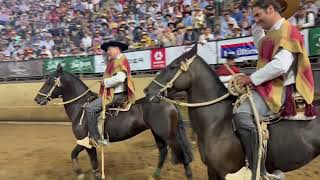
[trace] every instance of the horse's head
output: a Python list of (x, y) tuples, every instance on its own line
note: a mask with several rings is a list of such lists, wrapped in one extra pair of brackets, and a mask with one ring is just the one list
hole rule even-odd
[(193, 73), (195, 72), (190, 71), (191, 66), (193, 61), (198, 58), (197, 53), (197, 45), (195, 45), (190, 51), (182, 55), (175, 60), (162, 70), (155, 78), (152, 83), (147, 86), (144, 90), (144, 92), (149, 100), (151, 100), (154, 102), (159, 102), (161, 96), (162, 97), (169, 96), (177, 92), (187, 90), (190, 86), (192, 81)]
[(55, 72), (53, 72), (45, 82), (44, 84), (39, 91), (34, 100), (39, 104), (42, 105), (46, 105), (48, 101), (52, 100), (50, 99), (58, 98), (62, 96), (62, 85), (63, 69), (60, 63), (59, 63)]

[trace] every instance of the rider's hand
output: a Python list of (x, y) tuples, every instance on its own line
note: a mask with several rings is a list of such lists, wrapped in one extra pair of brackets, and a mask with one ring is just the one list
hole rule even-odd
[(245, 87), (243, 86), (248, 85), (252, 83), (251, 78), (247, 75), (242, 75), (237, 78), (237, 82), (240, 87)]

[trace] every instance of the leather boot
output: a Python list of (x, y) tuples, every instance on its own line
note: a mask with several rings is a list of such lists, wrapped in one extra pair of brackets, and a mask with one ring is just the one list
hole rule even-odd
[(239, 135), (241, 141), (247, 158), (249, 162), (249, 168), (251, 169), (252, 173), (252, 180), (256, 180), (256, 172), (258, 160), (258, 146), (259, 148), (258, 141), (258, 133), (256, 129), (256, 125), (254, 124), (254, 120), (252, 115), (248, 113), (238, 113), (240, 114), (235, 114), (234, 118), (235, 120), (235, 126)]
[(87, 119), (88, 125), (89, 137), (95, 147), (98, 143), (97, 143), (99, 139), (99, 135), (97, 127), (98, 121), (97, 123), (98, 119), (99, 113), (89, 112), (85, 112), (85, 115)]

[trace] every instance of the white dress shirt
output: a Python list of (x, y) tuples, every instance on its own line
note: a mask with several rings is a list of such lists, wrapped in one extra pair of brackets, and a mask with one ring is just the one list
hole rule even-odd
[[(124, 83), (127, 76), (127, 74), (125, 72), (121, 71), (119, 72), (118, 72), (114, 75), (112, 77), (106, 78), (104, 80), (104, 84), (105, 88), (114, 88), (115, 90), (114, 94), (115, 93), (120, 93), (125, 91), (125, 83)], [(120, 54), (116, 59), (117, 60), (124, 54)]]
[[(282, 75), (284, 78), (284, 86), (289, 85), (295, 83), (296, 62), (294, 60), (296, 59), (294, 54), (291, 52), (285, 49), (279, 49), (277, 53), (274, 55), (273, 59), (262, 68), (253, 73), (250, 77), (253, 84), (256, 86), (260, 85), (265, 82), (273, 79)], [(256, 46), (257, 48), (259, 43), (259, 42), (265, 35), (265, 33), (263, 29), (255, 24), (252, 26), (253, 30), (253, 39)], [(280, 29), (280, 28), (283, 23), (285, 19), (283, 18), (276, 23), (274, 25), (270, 30), (271, 31)]]

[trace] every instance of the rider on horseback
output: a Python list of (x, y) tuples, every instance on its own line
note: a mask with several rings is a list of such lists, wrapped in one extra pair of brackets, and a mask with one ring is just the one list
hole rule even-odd
[[(314, 87), (313, 76), (309, 59), (305, 49), (303, 39), (298, 29), (290, 24), (285, 18), (289, 17), (299, 8), (300, 2), (297, 0), (257, 0), (253, 6), (253, 13), (256, 23), (253, 27), (253, 38), (259, 50), (259, 54), (257, 67), (257, 71), (249, 76), (245, 75), (239, 77), (237, 80), (240, 86), (251, 84), (256, 88), (253, 94), (254, 101), (260, 117), (267, 117), (272, 114), (281, 112), (283, 116), (296, 113), (295, 111), (294, 100), (287, 98), (292, 96), (292, 91), (296, 91), (301, 94), (306, 103), (305, 116), (314, 116), (315, 112), (313, 108), (312, 103), (314, 96)], [(249, 163), (249, 167), (252, 172), (252, 179), (256, 180), (256, 171), (258, 160), (258, 136), (256, 124), (254, 123), (253, 112), (249, 101), (247, 98), (243, 103), (234, 109), (234, 123), (243, 145)], [(261, 161), (261, 176), (266, 176), (267, 172), (265, 166), (264, 161)], [(236, 177), (237, 173), (231, 175)]]
[(119, 106), (126, 102), (130, 103), (134, 103), (135, 99), (134, 91), (135, 91), (133, 80), (131, 74), (130, 66), (126, 57), (122, 52), (128, 49), (128, 45), (120, 42), (112, 41), (101, 44), (101, 49), (106, 53), (107, 61), (107, 66), (102, 79), (100, 88), (99, 97), (90, 103), (85, 107), (85, 114), (88, 121), (89, 138), (94, 145), (98, 143), (103, 145), (107, 144), (107, 140), (103, 139), (103, 127), (98, 127), (96, 125), (103, 126), (105, 117), (102, 110), (107, 107), (114, 106)]

